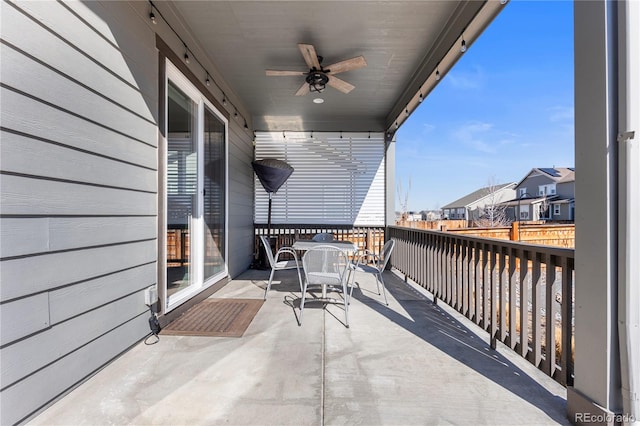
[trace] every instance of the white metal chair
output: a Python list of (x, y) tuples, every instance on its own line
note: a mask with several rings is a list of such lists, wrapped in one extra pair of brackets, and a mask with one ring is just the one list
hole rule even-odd
[[(260, 236), (264, 248), (271, 267), (271, 271), (267, 287), (265, 288), (264, 301), (267, 297), (267, 294), (270, 290), (275, 271), (283, 270), (296, 269), (297, 271), (301, 292), (303, 287), (300, 271), (300, 265), (296, 251), (289, 247), (282, 247), (276, 252), (275, 256), (273, 255), (269, 241), (266, 236)], [(293, 260), (278, 260), (280, 255), (285, 253), (289, 254), (293, 256)]]
[(333, 234), (329, 233), (317, 233), (312, 239), (312, 241), (321, 242), (326, 242), (335, 241), (335, 238)]
[[(302, 260), (305, 277), (302, 292), (302, 297), (300, 307), (300, 324), (302, 324), (302, 318), (305, 305), (307, 292), (310, 291), (310, 287), (321, 287), (322, 295), (322, 300), (329, 301), (326, 296), (328, 291), (335, 291), (342, 292), (342, 296), (345, 314), (345, 326), (349, 328), (348, 315), (348, 270), (350, 262), (348, 256), (345, 252), (334, 246), (328, 245), (320, 245), (307, 251), (303, 256)], [(335, 303), (332, 299), (331, 302)]]
[[(379, 256), (368, 250), (364, 250), (358, 258), (356, 263), (350, 263), (349, 268), (349, 272), (350, 278), (353, 273), (351, 281), (349, 297), (350, 299), (355, 283), (355, 278), (356, 272), (373, 274), (376, 278), (378, 293), (380, 296), (380, 284), (382, 284), (382, 293), (384, 297), (385, 304), (388, 305), (383, 277), (383, 273), (390, 258), (395, 245), (395, 240), (389, 240), (384, 244), (382, 252)], [(372, 257), (373, 260), (372, 264), (364, 263), (362, 261)]]

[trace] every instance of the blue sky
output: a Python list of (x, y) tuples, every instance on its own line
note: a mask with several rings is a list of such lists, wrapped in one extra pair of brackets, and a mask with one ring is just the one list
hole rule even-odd
[[(411, 178), (411, 188), (408, 195), (408, 210), (415, 211), (439, 208), (486, 185), (491, 181), (498, 183), (519, 182), (533, 167), (574, 167), (573, 4), (569, 1), (533, 1), (511, 0), (504, 9), (396, 133), (396, 184), (400, 183), (404, 194)], [(396, 211), (401, 208), (396, 193)]]

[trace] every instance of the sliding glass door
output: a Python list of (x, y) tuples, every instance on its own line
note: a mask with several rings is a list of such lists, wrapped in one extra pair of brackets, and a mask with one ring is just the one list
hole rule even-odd
[(226, 154), (227, 122), (201, 94), (171, 63), (167, 61), (167, 138), (165, 187), (166, 191), (165, 213), (167, 234), (166, 241), (166, 294), (165, 309), (169, 311), (226, 275), (226, 200), (227, 188)]

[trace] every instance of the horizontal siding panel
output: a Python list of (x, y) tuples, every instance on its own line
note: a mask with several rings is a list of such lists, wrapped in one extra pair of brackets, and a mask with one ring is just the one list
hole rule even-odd
[[(4, 346), (9, 343), (23, 337), (44, 329), (50, 325), (49, 304), (48, 294), (43, 293), (30, 297), (21, 299), (0, 305), (0, 345)], [(3, 363), (4, 361), (4, 349), (3, 351)]]
[(156, 194), (53, 181), (4, 175), (0, 182), (1, 197), (0, 213), (6, 215), (18, 215), (22, 214), (33, 215), (155, 215), (157, 211)]
[(15, 343), (3, 349), (2, 374), (1, 378), (4, 387), (64, 356), (94, 339), (107, 333), (113, 328), (120, 325), (116, 320), (124, 322), (143, 313), (148, 309), (144, 304), (144, 298), (143, 293), (131, 295), (69, 320), (51, 327), (51, 328), (30, 338)]
[(0, 291), (0, 300), (5, 301), (56, 288), (72, 283), (96, 278), (111, 273), (157, 261), (157, 240), (152, 240), (125, 244), (29, 257), (7, 260), (3, 261), (0, 270), (0, 280), (2, 284)]
[[(129, 70), (136, 79), (136, 84), (142, 93), (151, 94), (156, 101), (152, 103), (151, 111), (157, 110), (158, 74), (158, 52), (156, 48), (156, 31), (163, 32), (161, 26), (153, 24), (149, 19), (149, 3), (114, 1), (101, 1), (87, 2), (65, 1), (64, 5), (78, 12), (85, 20), (89, 13), (98, 13), (100, 18), (108, 25), (107, 31), (112, 34), (120, 53), (126, 62)], [(85, 6), (88, 12), (81, 11), (75, 6), (79, 4)], [(98, 27), (92, 27), (102, 33)], [(163, 31), (169, 31), (168, 27)]]
[(106, 69), (110, 70), (132, 86), (136, 87), (136, 81), (119, 49), (110, 43), (79, 19), (60, 3), (56, 2), (21, 2), (17, 7), (34, 18), (47, 28), (67, 41), (70, 45), (74, 46), (99, 63)]
[(119, 131), (145, 143), (155, 146), (157, 142), (157, 129), (156, 125), (137, 116), (117, 105), (90, 91), (65, 77), (9, 48), (3, 45), (0, 48), (2, 56), (2, 79), (4, 84), (36, 97), (108, 128)]
[(3, 218), (0, 221), (0, 258), (49, 251), (49, 218), (33, 218), (25, 219)]
[(6, 132), (1, 132), (2, 144), (0, 148), (0, 167), (4, 171), (37, 176), (43, 176), (85, 183), (90, 183), (153, 192), (157, 192), (157, 176), (156, 171), (63, 147), (24, 136)]
[[(157, 100), (146, 101), (139, 90), (113, 75), (110, 71), (98, 66), (89, 58), (58, 38), (54, 37), (45, 29), (12, 7), (3, 8), (4, 18), (13, 23), (3, 28), (3, 39), (50, 66), (89, 87), (105, 95), (117, 103), (135, 112), (151, 122), (155, 121), (152, 106), (157, 105)], [(157, 66), (152, 68), (157, 75)], [(42, 40), (48, 41), (44, 44)]]
[(112, 217), (28, 218), (3, 218), (0, 222), (0, 257), (4, 258), (9, 257), (40, 253), (127, 242), (156, 238), (157, 226), (156, 217)]
[[(41, 370), (2, 392), (2, 416), (0, 424), (13, 424), (37, 411), (37, 407), (42, 407), (77, 384), (79, 377), (85, 377), (95, 372), (98, 367), (107, 363), (117, 356), (126, 348), (130, 347), (142, 338), (148, 330), (147, 315), (140, 315), (100, 337), (89, 345), (83, 347)], [(47, 353), (40, 347), (33, 347), (29, 353)], [(3, 359), (3, 373), (5, 368)], [(73, 371), (75, 374), (66, 374)]]
[(50, 320), (53, 325), (117, 299), (136, 291), (140, 291), (156, 283), (157, 279), (157, 263), (151, 263), (103, 277), (87, 281), (80, 284), (66, 287), (49, 292)]
[[(99, 154), (113, 158), (118, 158), (148, 168), (157, 169), (157, 148), (134, 140), (124, 135), (69, 114), (65, 112), (4, 88), (0, 88), (0, 96), (2, 103), (0, 110), (0, 120), (3, 127), (30, 135)], [(157, 144), (157, 135), (153, 144)]]

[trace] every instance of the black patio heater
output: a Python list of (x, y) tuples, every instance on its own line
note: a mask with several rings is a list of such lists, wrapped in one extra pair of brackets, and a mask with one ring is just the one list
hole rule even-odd
[[(252, 161), (252, 166), (254, 171), (266, 192), (269, 194), (268, 215), (268, 220), (267, 237), (271, 243), (270, 233), (271, 229), (271, 221), (272, 199), (273, 194), (282, 186), (293, 172), (294, 168), (282, 160), (266, 158), (266, 159)], [(260, 259), (261, 262), (264, 266), (264, 259)]]

